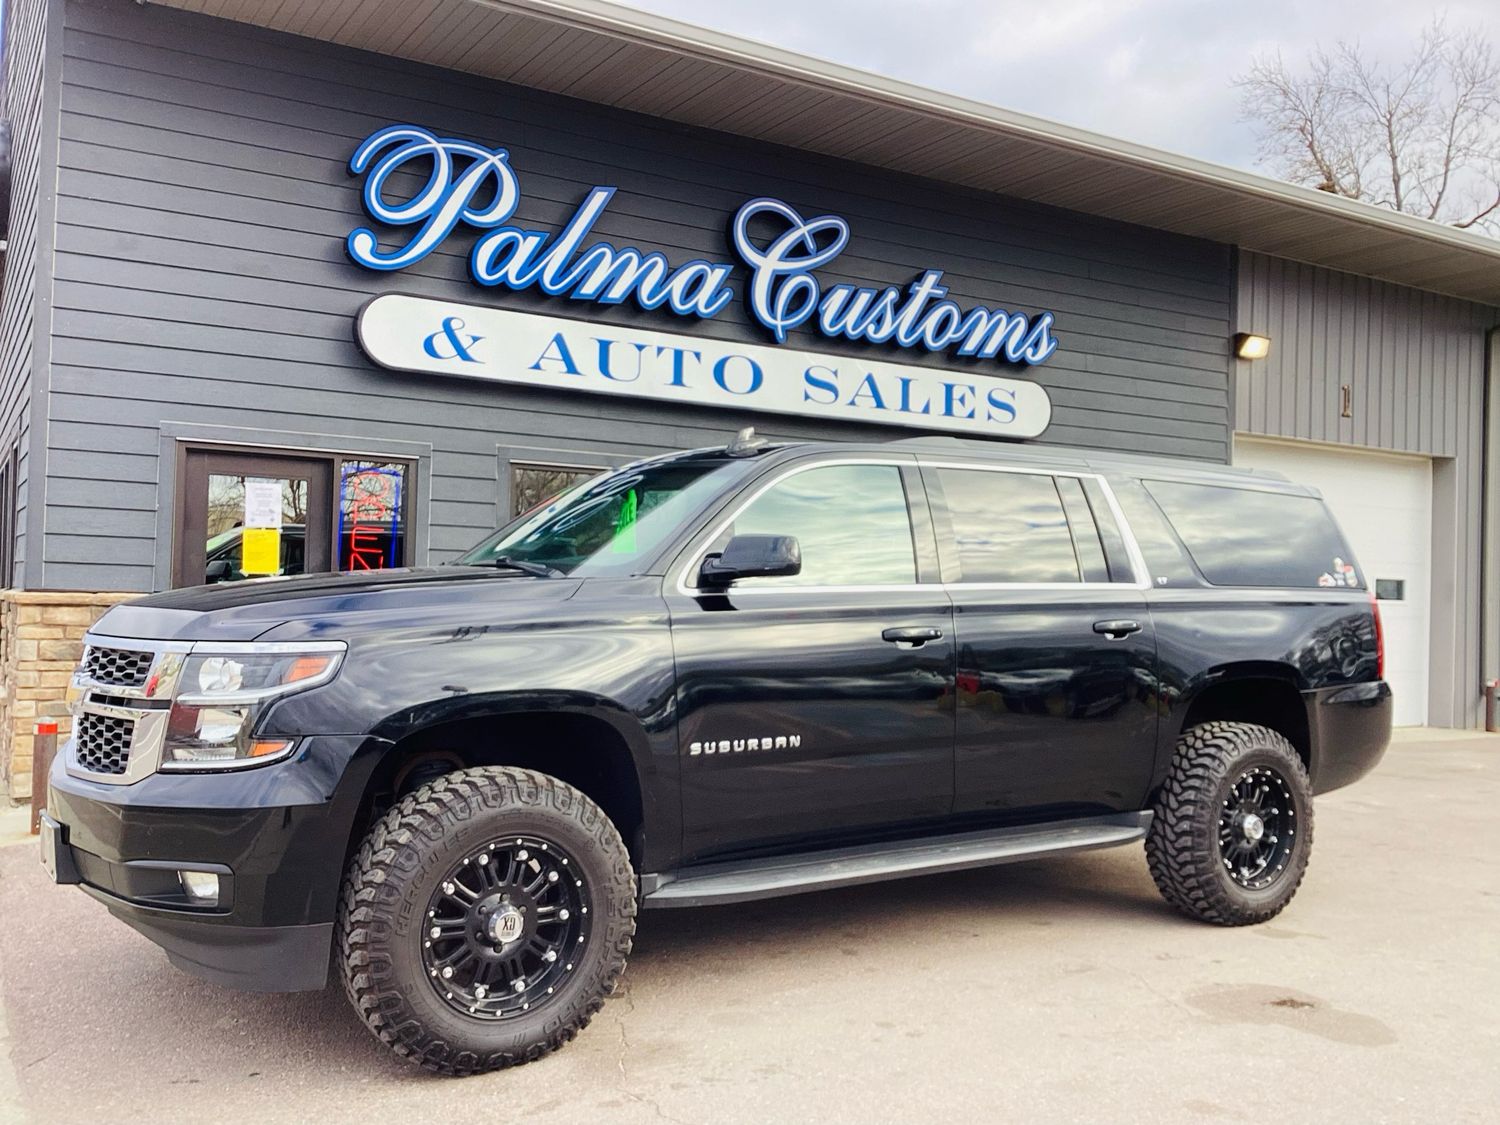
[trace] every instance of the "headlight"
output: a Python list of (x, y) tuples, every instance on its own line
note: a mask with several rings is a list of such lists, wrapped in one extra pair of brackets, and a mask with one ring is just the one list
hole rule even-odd
[(326, 683), (336, 674), (346, 649), (341, 641), (303, 645), (226, 646), (217, 652), (207, 645), (187, 657), (178, 680), (179, 687), (168, 721), (161, 768), (165, 770), (240, 766), (268, 762), (289, 754), (294, 740), (255, 738), (254, 727), (269, 704), (277, 698)]

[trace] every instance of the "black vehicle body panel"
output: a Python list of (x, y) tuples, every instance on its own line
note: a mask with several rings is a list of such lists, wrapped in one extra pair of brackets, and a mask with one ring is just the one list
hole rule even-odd
[[(274, 703), (256, 734), (298, 740), (290, 759), (220, 774), (154, 774), (132, 785), (104, 785), (68, 772), (66, 747), (51, 775), (47, 810), (63, 827), (63, 846), (92, 893), (194, 971), (244, 988), (311, 988), (323, 984), (343, 862), (368, 810), (370, 780), (418, 735), (443, 724), (508, 715), (569, 716), (607, 727), (627, 751), (639, 790), (643, 826), (634, 857), (646, 891), (668, 873), (748, 855), (793, 853), (883, 838), (1135, 812), (1148, 807), (1194, 704), (1236, 681), (1291, 692), (1305, 716), (1307, 764), (1318, 792), (1348, 784), (1375, 766), (1390, 736), (1390, 689), (1378, 679), (1371, 601), (1364, 589), (1227, 590), (1208, 587), (1136, 482), (1140, 459), (934, 440), (865, 447), (785, 447), (747, 459), (631, 578), (540, 578), (498, 568), (453, 567), (226, 583), (163, 594), (112, 609), (93, 630), (101, 638), (213, 642), (341, 640), (349, 649), (333, 681)], [(691, 588), (707, 530), (756, 485), (795, 463), (865, 457), (904, 464), (910, 497), (919, 457), (937, 456), (1096, 476), (1109, 484), (1145, 557), (1144, 573), (1067, 590), (974, 589), (942, 584), (941, 514), (914, 504), (918, 584), (903, 588), (756, 592)], [(223, 865), (230, 899), (218, 913), (175, 903), (159, 865)], [(1151, 476), (1222, 482), (1227, 471), (1153, 462)], [(888, 628), (929, 627), (941, 635), (915, 648), (882, 639)], [(1140, 626), (1124, 637), (1104, 636), (1093, 625), (1123, 618)], [(1298, 486), (1257, 475), (1260, 485), (1310, 494)]]

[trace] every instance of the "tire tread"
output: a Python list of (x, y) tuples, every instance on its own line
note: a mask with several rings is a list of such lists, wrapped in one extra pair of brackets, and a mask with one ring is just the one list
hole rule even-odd
[[(374, 824), (350, 863), (343, 885), (335, 937), (335, 950), (348, 999), (372, 1033), (394, 1053), (436, 1073), (457, 1077), (535, 1062), (575, 1038), (613, 992), (631, 951), (635, 927), (635, 878), (624, 843), (606, 813), (583, 793), (547, 774), (510, 767), (481, 767), (456, 771), (426, 783), (400, 801)], [(584, 1003), (574, 1008), (561, 1023), (517, 1049), (477, 1052), (449, 1042), (423, 1025), (398, 992), (381, 985), (376, 965), (382, 958), (371, 935), (384, 923), (381, 907), (392, 904), (388, 886), (399, 879), (403, 861), (412, 859), (419, 848), (437, 846), (449, 831), (486, 812), (544, 807), (567, 816), (591, 833), (605, 853), (610, 886), (599, 888), (604, 901), (615, 905), (624, 916), (599, 926), (596, 938), (606, 941), (602, 972)]]
[[(1165, 901), (1191, 917), (1222, 926), (1240, 926), (1261, 923), (1278, 914), (1294, 896), (1304, 877), (1312, 843), (1313, 823), (1310, 780), (1299, 753), (1282, 735), (1265, 727), (1239, 722), (1213, 721), (1189, 728), (1178, 740), (1169, 772), (1154, 802), (1152, 824), (1144, 846), (1151, 875)], [(1268, 752), (1279, 759), (1278, 765), (1302, 797), (1298, 810), (1298, 829), (1304, 835), (1296, 853), (1296, 867), (1273, 898), (1253, 902), (1229, 886), (1222, 873), (1218, 852), (1217, 831), (1221, 785), (1235, 764), (1253, 752)]]

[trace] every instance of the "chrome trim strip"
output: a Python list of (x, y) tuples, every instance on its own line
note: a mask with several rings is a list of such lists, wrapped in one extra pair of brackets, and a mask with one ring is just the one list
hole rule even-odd
[(147, 640), (138, 638), (120, 637), (90, 632), (84, 636), (84, 645), (98, 647), (108, 647), (160, 653), (173, 652), (186, 653), (192, 650), (195, 642), (179, 641)]
[(231, 642), (209, 641), (192, 642), (190, 650), (192, 655), (270, 654), (275, 655), (335, 652), (347, 652), (347, 641), (331, 641), (279, 642)]

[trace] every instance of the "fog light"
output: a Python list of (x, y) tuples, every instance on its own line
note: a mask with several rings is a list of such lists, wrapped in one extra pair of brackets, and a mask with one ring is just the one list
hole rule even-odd
[(220, 893), (219, 875), (207, 872), (183, 870), (178, 873), (182, 887), (190, 900), (197, 905), (213, 906), (218, 904)]

